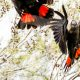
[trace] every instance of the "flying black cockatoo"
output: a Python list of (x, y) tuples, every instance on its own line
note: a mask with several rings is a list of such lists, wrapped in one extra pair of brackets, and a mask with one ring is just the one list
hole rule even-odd
[(80, 24), (76, 24), (78, 23), (74, 20), (72, 20), (70, 25), (69, 28), (71, 29), (68, 29), (68, 21), (69, 23), (68, 18), (66, 11), (64, 7), (64, 5), (62, 5), (62, 7), (64, 15), (61, 13), (57, 11), (55, 12), (59, 15), (60, 19), (56, 19), (52, 24), (53, 24), (51, 27), (53, 31), (55, 42), (58, 43), (59, 47), (62, 52), (62, 53), (66, 54), (68, 52), (69, 55), (66, 61), (66, 67), (70, 67), (71, 65), (74, 61), (74, 59), (79, 57), (80, 55)]
[[(27, 23), (27, 27), (28, 29), (31, 28), (32, 25), (34, 28), (38, 27), (36, 25), (37, 25), (41, 25), (41, 21), (43, 25), (43, 23), (46, 24), (45, 22), (47, 21), (48, 23), (48, 20), (43, 20), (44, 18), (47, 19), (51, 18), (54, 14), (53, 15), (54, 10), (53, 9), (48, 7), (42, 4), (52, 4), (53, 2), (53, 0), (12, 0), (12, 1), (14, 4), (16, 10), (20, 16), (21, 18), (17, 26), (17, 28), (22, 29), (24, 29)], [(37, 24), (35, 25), (34, 24), (34, 23)]]

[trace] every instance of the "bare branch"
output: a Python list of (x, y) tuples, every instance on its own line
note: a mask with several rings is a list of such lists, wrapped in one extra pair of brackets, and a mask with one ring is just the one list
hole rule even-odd
[(52, 80), (53, 73), (54, 69), (55, 68), (58, 61), (62, 56), (64, 54), (61, 54), (56, 61), (54, 66), (53, 67), (50, 78), (50, 80)]

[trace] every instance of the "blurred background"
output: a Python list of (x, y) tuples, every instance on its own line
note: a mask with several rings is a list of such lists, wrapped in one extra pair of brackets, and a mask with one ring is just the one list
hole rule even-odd
[[(65, 72), (64, 66), (66, 59), (66, 55), (60, 56), (62, 54), (60, 50), (59, 49), (58, 45), (55, 43), (53, 33), (51, 29), (49, 28), (45, 28), (45, 26), (41, 28), (39, 26), (37, 29), (30, 31), (32, 30), (23, 29), (25, 30), (19, 30), (15, 29), (15, 27), (19, 20), (19, 16), (14, 8), (13, 4), (12, 4), (11, 0), (0, 0), (0, 80), (80, 80), (80, 59), (73, 64), (69, 70)], [(80, 19), (80, 0), (54, 0), (53, 4), (51, 6), (54, 10), (58, 10), (58, 11), (62, 12), (62, 5), (63, 3), (65, 7), (68, 14), (68, 17), (69, 21), (74, 20), (79, 21)]]

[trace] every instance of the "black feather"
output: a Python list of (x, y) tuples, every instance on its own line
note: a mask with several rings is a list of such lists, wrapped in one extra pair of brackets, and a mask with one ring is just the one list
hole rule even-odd
[(64, 5), (62, 5), (63, 12), (66, 19), (67, 19), (68, 15), (67, 17), (67, 13), (65, 9)]
[[(67, 26), (68, 22), (67, 17), (64, 16), (66, 15), (65, 12), (67, 11), (63, 10), (64, 11), (64, 15), (61, 13), (57, 11), (53, 11), (60, 17), (61, 17), (61, 19), (57, 19), (53, 20), (51, 28), (52, 28), (54, 34), (54, 38), (57, 44), (58, 42), (60, 49), (62, 52), (63, 53), (67, 53), (67, 45), (66, 44), (67, 40), (67, 36), (66, 38), (67, 34)], [(65, 9), (63, 7), (62, 5), (62, 9)]]
[(53, 11), (63, 19), (64, 18), (63, 14), (59, 13), (61, 12), (55, 11)]

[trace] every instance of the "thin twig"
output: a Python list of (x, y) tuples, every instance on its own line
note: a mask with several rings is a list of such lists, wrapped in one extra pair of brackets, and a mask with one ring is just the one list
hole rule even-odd
[(56, 61), (54, 66), (53, 67), (50, 78), (50, 80), (52, 80), (52, 77), (54, 69), (55, 68), (58, 61), (62, 56), (64, 54), (61, 54)]
[(8, 58), (12, 57), (11, 56), (10, 54), (5, 60), (3, 57), (3, 62), (0, 63), (0, 66), (5, 63), (7, 62)]
[(77, 72), (76, 74), (72, 76), (69, 80), (73, 80), (77, 77), (80, 76), (80, 72)]
[[(4, 47), (0, 52), (1, 55), (2, 51), (3, 53), (5, 49), (6, 50), (9, 46), (11, 43), (11, 41), (8, 46)], [(3, 56), (2, 54), (0, 57)]]
[[(4, 49), (5, 50), (8, 48), (11, 43), (11, 41), (9, 44), (0, 51), (0, 55), (3, 51), (4, 53)], [(12, 21), (15, 27), (16, 23), (17, 15), (16, 16), (14, 22)], [(3, 56), (2, 54), (1, 56)], [(5, 0), (4, 1), (5, 3)]]
[(18, 46), (23, 43), (32, 31), (32, 30), (31, 28), (29, 32), (22, 41), (17, 45), (16, 46), (16, 47), (20, 47)]

